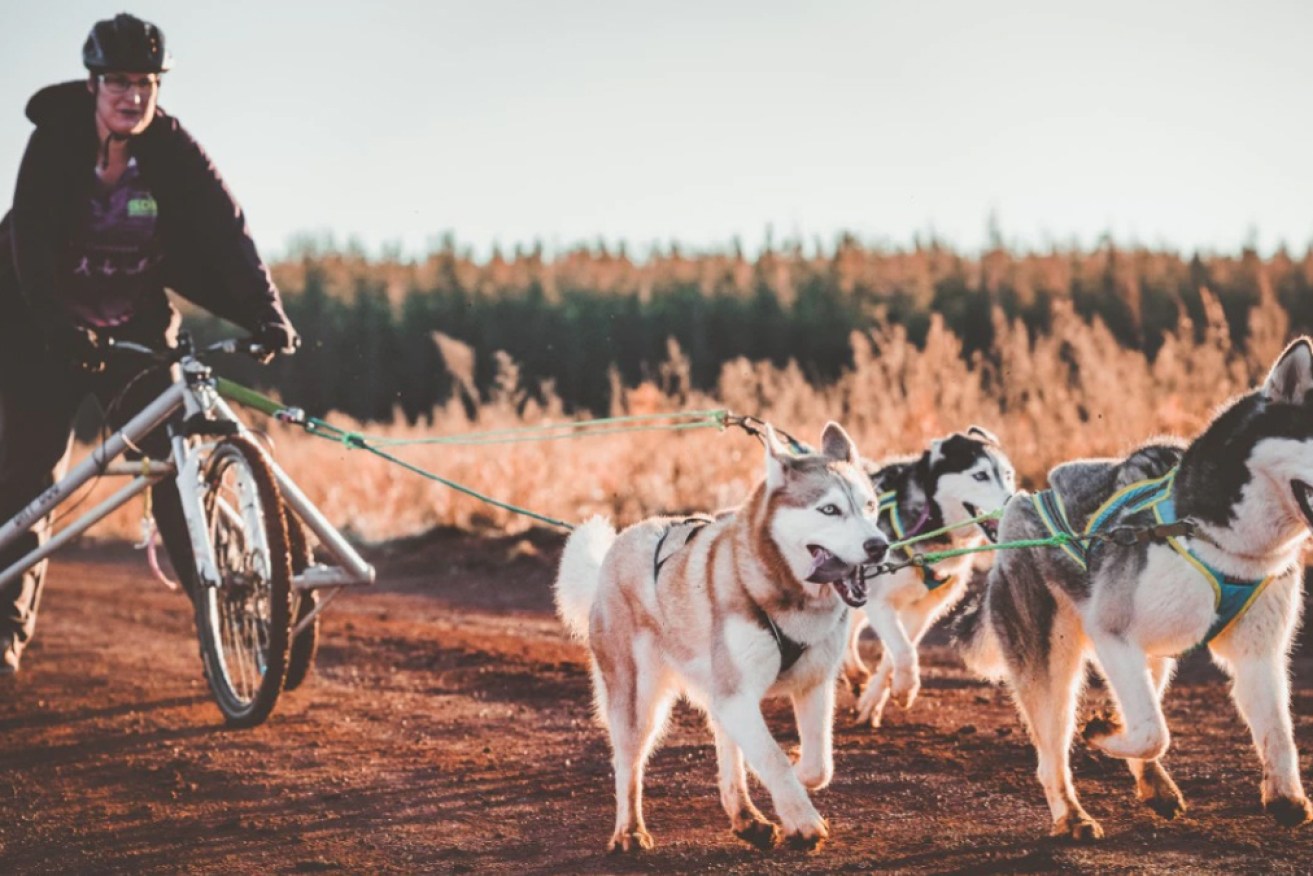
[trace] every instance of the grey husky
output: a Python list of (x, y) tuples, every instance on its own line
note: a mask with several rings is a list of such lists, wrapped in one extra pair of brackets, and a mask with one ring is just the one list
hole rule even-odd
[(1002, 541), (1049, 536), (1054, 531), (1106, 533), (1111, 541), (1005, 552), (996, 560), (984, 589), (974, 592), (956, 627), (969, 665), (983, 674), (1006, 678), (1038, 752), (1038, 774), (1052, 815), (1052, 834), (1087, 840), (1102, 837), (1102, 829), (1077, 802), (1068, 759), (1084, 665), (1091, 657), (1108, 683), (1118, 715), (1090, 720), (1082, 732), (1087, 745), (1128, 762), (1139, 800), (1168, 819), (1186, 810), (1182, 795), (1160, 762), (1170, 743), (1160, 701), (1175, 669), (1174, 657), (1206, 641), (1214, 660), (1232, 677), (1231, 697), (1249, 728), (1262, 765), (1261, 799), (1266, 810), (1283, 826), (1306, 824), (1313, 814), (1301, 784), (1290, 712), (1289, 652), (1302, 606), (1302, 553), (1313, 519), (1313, 343), (1301, 337), (1280, 356), (1261, 387), (1233, 401), (1189, 445), (1151, 444), (1119, 460), (1087, 460), (1058, 465), (1050, 474), (1051, 490), (1032, 496), (1019, 494), (1009, 502), (999, 530)]
[[(857, 705), (857, 722), (879, 728), (886, 703), (891, 698), (903, 708), (910, 708), (920, 687), (917, 647), (926, 631), (965, 594), (975, 557), (968, 554), (931, 567), (907, 567), (871, 578), (869, 597), (863, 612), (854, 610), (849, 650), (843, 665), (847, 681), (860, 696)], [(973, 425), (965, 431), (934, 440), (919, 456), (870, 467), (870, 475), (880, 500), (880, 526), (891, 541), (956, 525), (1003, 507), (1015, 489), (1014, 470), (993, 433)], [(907, 548), (917, 552), (977, 546), (996, 535), (998, 522), (989, 519)], [(857, 647), (861, 631), (868, 621), (882, 642), (882, 653), (874, 678), (866, 669)]]

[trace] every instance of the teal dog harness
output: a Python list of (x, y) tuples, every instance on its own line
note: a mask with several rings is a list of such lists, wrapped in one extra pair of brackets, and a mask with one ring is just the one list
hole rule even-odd
[[(1033, 505), (1051, 536), (1065, 536), (1061, 549), (1085, 572), (1088, 568), (1088, 555), (1090, 538), (1105, 532), (1113, 518), (1151, 510), (1159, 526), (1169, 526), (1179, 522), (1174, 503), (1173, 489), (1177, 468), (1173, 469), (1163, 476), (1134, 483), (1116, 492), (1095, 511), (1082, 532), (1077, 532), (1071, 525), (1060, 495), (1052, 489), (1042, 491), (1031, 496)], [(1164, 535), (1164, 539), (1177, 553), (1203, 575), (1214, 589), (1216, 618), (1206, 634), (1204, 642), (1209, 643), (1226, 631), (1249, 607), (1276, 575), (1250, 581), (1233, 578), (1213, 567), (1183, 545), (1175, 535)]]

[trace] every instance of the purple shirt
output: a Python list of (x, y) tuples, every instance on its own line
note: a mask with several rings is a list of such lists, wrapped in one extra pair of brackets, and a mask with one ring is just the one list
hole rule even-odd
[(158, 205), (140, 174), (135, 159), (130, 159), (128, 167), (114, 185), (99, 184), (89, 203), (81, 225), (67, 249), (61, 286), (62, 299), (76, 321), (87, 326), (99, 328), (119, 326), (133, 318), (137, 303), (148, 291), (161, 289), (160, 269), (162, 251), (157, 231)]

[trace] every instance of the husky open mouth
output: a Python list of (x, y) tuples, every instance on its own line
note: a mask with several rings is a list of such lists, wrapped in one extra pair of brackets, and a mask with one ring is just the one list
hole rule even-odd
[(805, 580), (814, 583), (828, 583), (832, 585), (842, 600), (851, 607), (859, 607), (865, 604), (868, 594), (868, 588), (860, 566), (850, 565), (826, 549), (818, 545), (807, 545), (812, 557), (812, 567)]
[[(991, 543), (996, 543), (998, 539), (999, 523), (998, 518), (990, 518), (990, 519), (978, 521), (977, 525)], [(978, 507), (964, 501), (963, 505), (969, 517), (978, 517), (982, 513)]]
[(1313, 530), (1313, 486), (1301, 480), (1291, 480), (1291, 489), (1305, 521), (1306, 525)]

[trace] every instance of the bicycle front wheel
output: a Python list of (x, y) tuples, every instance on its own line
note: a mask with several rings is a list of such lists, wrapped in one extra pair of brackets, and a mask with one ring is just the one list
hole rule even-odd
[(217, 586), (200, 586), (196, 595), (197, 623), (206, 678), (219, 707), (229, 725), (244, 727), (259, 725), (270, 714), (283, 688), (288, 665), (292, 605), (290, 553), (281, 497), (272, 473), (260, 449), (246, 438), (230, 437), (218, 442), (205, 464), (202, 507), (219, 575)]

